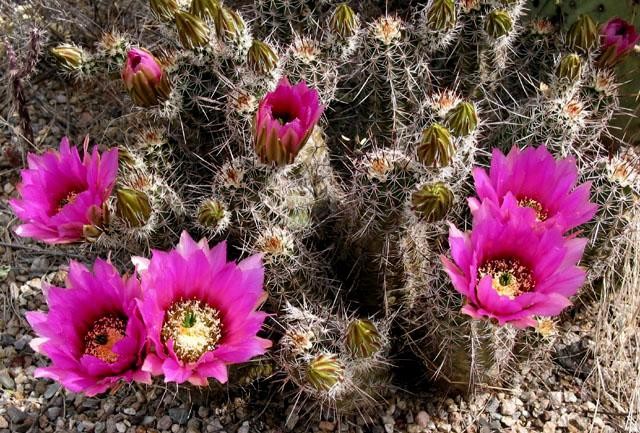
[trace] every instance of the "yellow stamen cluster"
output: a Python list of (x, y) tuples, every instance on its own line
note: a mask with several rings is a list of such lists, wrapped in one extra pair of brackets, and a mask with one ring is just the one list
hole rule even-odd
[(532, 209), (536, 212), (536, 216), (538, 221), (545, 221), (548, 217), (548, 213), (541, 204), (537, 201), (528, 197), (524, 197), (518, 200), (518, 204), (522, 207), (527, 207)]
[(390, 44), (394, 41), (400, 39), (401, 35), (402, 27), (402, 23), (400, 19), (395, 17), (387, 16), (388, 17), (383, 17), (377, 20), (374, 25), (374, 33), (375, 37), (386, 45)]
[(219, 311), (199, 300), (193, 299), (191, 300), (181, 300), (173, 303), (166, 313), (161, 332), (162, 339), (165, 343), (169, 340), (173, 340), (173, 349), (177, 357), (184, 362), (195, 362), (206, 352), (214, 350), (222, 335), (222, 324)]
[(512, 259), (495, 259), (484, 263), (478, 270), (479, 280), (487, 275), (491, 275), (492, 279), (492, 286), (500, 296), (507, 296), (512, 299), (523, 293), (532, 291), (535, 287), (535, 282), (529, 268), (520, 263), (517, 259)]
[(93, 356), (107, 363), (115, 363), (118, 359), (118, 355), (113, 352), (113, 346), (124, 338), (126, 333), (126, 319), (114, 316), (104, 316), (93, 323), (84, 338), (85, 347), (84, 354)]
[(67, 205), (72, 203), (76, 200), (79, 193), (78, 191), (74, 190), (72, 190), (64, 197), (60, 200), (56, 209), (57, 212), (59, 212)]

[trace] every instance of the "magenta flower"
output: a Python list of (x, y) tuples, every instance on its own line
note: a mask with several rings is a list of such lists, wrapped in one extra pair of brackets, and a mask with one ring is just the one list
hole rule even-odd
[(601, 46), (602, 52), (599, 60), (602, 65), (609, 66), (613, 66), (623, 57), (633, 50), (634, 46), (639, 42), (640, 36), (637, 32), (634, 26), (621, 18), (615, 17), (606, 22), (601, 28)]
[[(514, 146), (507, 156), (495, 148), (493, 152), (489, 174), (483, 168), (474, 168), (473, 173), (477, 195), (481, 201), (486, 199), (491, 200), (499, 206), (507, 193), (512, 193), (517, 199), (520, 206), (533, 209), (537, 219), (547, 227), (557, 225), (563, 232), (576, 227), (590, 220), (597, 210), (597, 206), (589, 201), (590, 187), (589, 182), (577, 186), (578, 172), (574, 159), (570, 157), (556, 161), (543, 145), (537, 148), (529, 147), (521, 150)], [(479, 206), (479, 200), (470, 199), (471, 210)]]
[(281, 165), (292, 163), (298, 153), (307, 142), (324, 109), (320, 103), (317, 91), (307, 87), (306, 83), (300, 82), (292, 87), (287, 78), (282, 78), (273, 92), (268, 93), (260, 103), (254, 121), (254, 143), (257, 153), (263, 162)]
[(36, 369), (35, 376), (48, 378), (58, 381), (71, 392), (83, 392), (90, 397), (105, 391), (121, 380), (151, 383), (151, 375), (142, 371), (146, 332), (138, 311), (136, 299), (141, 295), (139, 281), (134, 277), (121, 277), (115, 268), (108, 262), (97, 260), (91, 273), (83, 264), (71, 261), (66, 288), (46, 287), (45, 291), (49, 312), (28, 312), (25, 317), (38, 336), (31, 341), (32, 349), (51, 358), (51, 366)]
[(521, 207), (512, 193), (507, 193), (500, 206), (490, 200), (484, 200), (474, 212), (472, 232), (466, 234), (451, 226), (449, 240), (453, 262), (443, 256), (441, 260), (457, 291), (465, 297), (463, 312), (477, 319), (485, 317), (497, 320), (500, 325), (510, 323), (518, 327), (535, 326), (534, 316), (555, 316), (572, 303), (567, 299), (576, 293), (585, 280), (585, 271), (577, 266), (587, 241), (580, 238), (563, 238), (562, 231), (557, 227), (546, 228), (537, 224), (534, 214)]
[(116, 179), (118, 164), (118, 152), (116, 148), (100, 154), (95, 146), (91, 154), (88, 153), (88, 136), (84, 143), (84, 155), (81, 160), (78, 150), (71, 147), (66, 137), (61, 140), (59, 151), (51, 150), (40, 156), (29, 153), (28, 158), (28, 169), (21, 171), (22, 181), (18, 188), (21, 198), (11, 200), (10, 204), (14, 212), (24, 223), (15, 230), (18, 235), (24, 237), (32, 237), (51, 244), (69, 243), (82, 240), (85, 226), (98, 224), (103, 216), (103, 206), (110, 195)]
[(263, 354), (271, 345), (271, 341), (256, 336), (266, 318), (266, 314), (255, 310), (267, 295), (262, 289), (264, 274), (261, 256), (255, 255), (244, 260), (238, 264), (226, 261), (226, 246), (224, 242), (210, 249), (204, 239), (198, 244), (184, 231), (176, 249), (168, 252), (154, 251), (151, 260), (135, 258), (136, 267), (140, 273), (144, 296), (140, 308), (154, 353), (149, 353), (142, 369), (155, 375), (164, 374), (165, 381), (181, 383), (186, 381), (199, 386), (207, 385), (207, 377), (213, 377), (222, 383), (227, 382), (227, 365), (244, 362), (255, 356)]
[(153, 55), (144, 49), (137, 48), (133, 48), (128, 51), (126, 61), (122, 73), (122, 78), (126, 89), (136, 105), (143, 107), (151, 107), (167, 100), (171, 91), (171, 86), (167, 75), (158, 61)]

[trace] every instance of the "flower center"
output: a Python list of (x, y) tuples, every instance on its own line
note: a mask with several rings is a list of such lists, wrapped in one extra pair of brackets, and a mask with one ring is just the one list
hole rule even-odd
[(56, 213), (61, 211), (66, 205), (71, 204), (76, 201), (78, 194), (81, 192), (77, 190), (73, 190), (68, 193), (63, 198), (59, 200), (58, 205), (56, 208)]
[(480, 279), (487, 275), (491, 275), (492, 279), (492, 286), (500, 296), (507, 296), (512, 299), (521, 294), (532, 291), (536, 285), (530, 270), (516, 259), (495, 259), (487, 262), (478, 269), (478, 274)]
[(107, 363), (115, 363), (118, 359), (118, 354), (113, 352), (113, 346), (124, 338), (126, 333), (126, 319), (112, 315), (108, 315), (101, 318), (94, 322), (87, 333), (84, 338), (85, 347), (84, 354), (93, 356)]
[(524, 197), (518, 200), (518, 204), (522, 207), (527, 207), (532, 209), (536, 212), (536, 216), (538, 221), (545, 221), (548, 217), (548, 213), (541, 204), (541, 203), (534, 199), (528, 197)]
[(219, 311), (199, 300), (193, 299), (191, 300), (183, 300), (173, 303), (166, 313), (161, 333), (163, 341), (173, 340), (173, 348), (178, 358), (184, 362), (195, 362), (205, 353), (214, 349), (222, 335), (222, 326)]
[(293, 113), (292, 113), (286, 109), (282, 110), (275, 108), (273, 108), (272, 113), (273, 117), (282, 125), (284, 125), (296, 119), (298, 117)]

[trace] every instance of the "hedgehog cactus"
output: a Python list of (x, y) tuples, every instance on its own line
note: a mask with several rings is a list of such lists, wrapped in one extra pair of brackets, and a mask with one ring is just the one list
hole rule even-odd
[[(611, 28), (600, 34), (595, 20), (584, 14), (564, 33), (542, 18), (526, 22), (523, 0), (432, 0), (408, 10), (388, 10), (380, 17), (353, 4), (294, 0), (256, 0), (250, 8), (243, 2), (151, 0), (142, 24), (154, 26), (158, 33), (129, 29), (104, 35), (94, 49), (77, 41), (52, 42), (51, 51), (63, 79), (110, 84), (118, 109), (126, 108), (115, 129), (106, 121), (103, 146), (118, 148), (119, 169), (115, 179), (115, 150), (102, 152), (110, 171), (101, 170), (98, 149), (90, 154), (87, 141), (83, 158), (64, 141), (60, 151), (31, 156), (13, 209), (23, 222), (15, 232), (51, 243), (81, 242), (125, 269), (131, 254), (163, 261), (161, 249), (172, 249), (183, 229), (214, 243), (226, 239), (230, 252), (252, 258), (224, 268), (216, 250), (185, 236), (171, 255), (177, 262), (191, 256), (197, 269), (211, 267), (222, 278), (249, 278), (251, 305), (240, 306), (248, 311), (260, 300), (276, 322), (256, 338), (261, 322), (245, 324), (262, 346), (249, 354), (263, 353), (271, 338), (275, 345), (268, 355), (284, 388), (327, 409), (364, 412), (382, 400), (396, 350), (413, 350), (434, 380), (460, 384), (508, 380), (507, 370), (548, 359), (552, 329), (577, 292), (594, 293), (593, 283), (619, 258), (616, 247), (629, 223), (637, 221), (639, 185), (637, 152), (628, 146), (610, 147), (609, 121), (620, 111), (614, 65), (637, 35), (628, 28), (625, 40), (614, 39)], [(155, 315), (153, 327), (155, 351), (143, 371), (178, 377), (166, 364), (171, 341)], [(217, 312), (204, 302), (185, 306), (208, 318), (217, 340), (227, 338)], [(171, 310), (177, 339), (197, 322)], [(208, 377), (227, 378), (222, 369), (180, 378), (202, 386)], [(46, 166), (61, 171), (57, 187), (37, 177), (54, 175)], [(71, 156), (81, 171), (65, 172), (58, 166)], [(98, 195), (85, 203), (78, 200), (103, 182)], [(231, 306), (219, 316), (233, 324)], [(267, 299), (256, 289), (263, 277)], [(144, 284), (149, 273), (137, 260)], [(492, 166), (489, 175), (477, 166)], [(532, 160), (514, 162), (522, 154)]]

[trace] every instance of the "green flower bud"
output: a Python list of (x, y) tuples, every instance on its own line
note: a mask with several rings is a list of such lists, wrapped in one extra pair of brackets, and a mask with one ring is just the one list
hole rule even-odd
[(333, 355), (323, 355), (318, 356), (310, 362), (307, 368), (307, 380), (312, 387), (319, 391), (328, 391), (341, 381), (343, 377), (344, 368), (338, 359)]
[(220, 1), (216, 0), (192, 0), (190, 11), (191, 14), (200, 18), (205, 19), (213, 19), (217, 15), (218, 11), (221, 7)]
[(454, 198), (453, 194), (447, 186), (441, 182), (429, 184), (423, 186), (412, 194), (411, 199), (411, 207), (418, 217), (430, 223), (442, 220), (448, 212), (453, 202)]
[(330, 19), (329, 26), (330, 30), (336, 35), (343, 39), (346, 39), (355, 35), (360, 25), (358, 16), (350, 6), (346, 3), (340, 3), (335, 9)]
[(586, 52), (590, 51), (599, 39), (599, 35), (597, 25), (589, 15), (580, 15), (570, 28), (567, 34), (567, 41), (570, 48)]
[(484, 26), (485, 30), (492, 38), (496, 39), (503, 36), (507, 35), (511, 31), (513, 27), (513, 21), (511, 17), (507, 11), (503, 10), (495, 10), (490, 13), (486, 17)]
[(261, 41), (254, 39), (252, 44), (248, 52), (248, 56), (247, 63), (249, 67), (254, 73), (262, 75), (269, 75), (276, 67), (278, 62), (278, 58), (275, 52), (269, 45)]
[(427, 22), (429, 29), (437, 30), (440, 31), (449, 30), (456, 26), (456, 12), (454, 0), (435, 0), (427, 12)]
[(418, 158), (425, 166), (432, 167), (444, 167), (450, 165), (455, 150), (449, 130), (440, 124), (435, 123), (423, 130), (422, 139), (417, 149)]
[(191, 49), (204, 46), (208, 43), (209, 30), (203, 20), (189, 13), (182, 11), (175, 12), (176, 27), (180, 41), (184, 48)]
[(457, 106), (450, 110), (446, 117), (445, 123), (454, 134), (456, 136), (467, 136), (473, 132), (476, 128), (478, 123), (478, 117), (474, 105), (469, 102), (460, 102)]
[(208, 199), (201, 204), (198, 210), (198, 216), (197, 214), (198, 221), (202, 226), (215, 229), (220, 227), (223, 223), (226, 217), (226, 210), (224, 204), (218, 200), (212, 199)]
[(151, 215), (152, 211), (148, 196), (144, 192), (129, 188), (119, 188), (116, 193), (117, 202), (116, 203), (116, 214), (128, 223), (130, 227), (140, 227), (147, 223)]
[(369, 320), (363, 319), (359, 319), (351, 322), (348, 326), (345, 340), (346, 346), (353, 355), (360, 358), (367, 358), (372, 356), (382, 348), (382, 337), (378, 331), (374, 323)]
[(159, 19), (167, 21), (173, 20), (175, 13), (180, 9), (176, 1), (177, 0), (150, 0), (150, 7), (153, 12), (157, 15)]
[(85, 53), (81, 48), (68, 44), (61, 44), (51, 50), (52, 55), (56, 58), (62, 67), (68, 71), (74, 71), (79, 69), (85, 61)]
[(567, 79), (570, 83), (574, 83), (580, 78), (582, 69), (582, 62), (580, 57), (576, 54), (568, 54), (562, 58), (558, 66), (556, 74), (560, 79)]
[(232, 41), (239, 40), (242, 36), (246, 26), (242, 17), (234, 10), (221, 6), (217, 11), (213, 18), (217, 37), (221, 40), (226, 41)]

